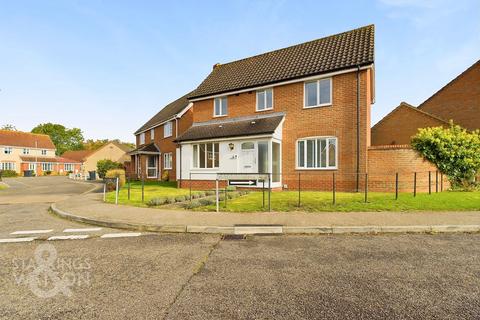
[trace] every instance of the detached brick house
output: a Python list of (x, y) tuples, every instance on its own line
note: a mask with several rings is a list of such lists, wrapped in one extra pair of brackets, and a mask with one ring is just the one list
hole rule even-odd
[(390, 144), (394, 145), (403, 144), (410, 144), (411, 137), (416, 134), (419, 128), (438, 126), (448, 126), (449, 120), (469, 130), (473, 130), (480, 129), (480, 60), (479, 60), (416, 108), (403, 102), (400, 106), (396, 108), (375, 125), (372, 129), (372, 145), (381, 145)]
[(80, 168), (80, 162), (63, 157), (57, 157), (55, 154), (56, 148), (48, 135), (30, 133), (26, 132), (4, 130), (0, 130), (0, 170), (13, 170), (20, 174), (27, 170), (33, 171), (37, 176), (49, 174), (65, 174), (68, 172), (78, 172)]
[(129, 170), (129, 175), (138, 178), (144, 178), (154, 180), (158, 180), (162, 179), (162, 174), (167, 176), (169, 181), (176, 181), (177, 175), (177, 161), (179, 161), (178, 154), (177, 145), (174, 141), (177, 137), (191, 126), (193, 117), (192, 104), (187, 98), (187, 94), (167, 105), (135, 132), (136, 140), (136, 148), (128, 153), (131, 158)]
[(332, 171), (338, 173), (338, 183), (346, 189), (353, 189), (360, 173), (366, 172), (368, 167), (368, 148), (370, 144), (370, 123), (371, 105), (374, 100), (374, 25), (365, 27), (228, 63), (215, 65), (209, 76), (187, 97), (191, 105), (193, 125), (175, 139), (179, 146), (179, 167), (177, 171), (181, 188), (191, 184), (200, 187), (211, 186), (217, 173), (272, 173), (272, 187), (294, 189), (297, 185), (297, 173), (318, 177), (311, 181), (317, 187), (330, 183)]

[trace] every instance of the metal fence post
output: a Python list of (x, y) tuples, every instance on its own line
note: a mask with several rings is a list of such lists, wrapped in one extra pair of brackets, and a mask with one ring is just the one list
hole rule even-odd
[(399, 182), (399, 176), (398, 171), (395, 176), (396, 176), (395, 181), (395, 200), (399, 199), (398, 198), (398, 194)]
[(429, 194), (431, 194), (431, 171), (428, 171), (428, 181), (429, 187), (428, 185)]
[(337, 203), (336, 202), (336, 176), (334, 171), (333, 175), (332, 188), (333, 204)]
[(298, 173), (298, 207), (302, 206), (301, 205), (301, 173)]
[(434, 192), (438, 193), (438, 170), (436, 171), (435, 180), (435, 185), (436, 183), (435, 189), (436, 191)]
[(224, 204), (224, 208), (227, 208), (227, 200), (228, 196), (227, 185), (225, 187), (225, 195)]
[(269, 191), (268, 196), (268, 210), (270, 213), (271, 209), (271, 173), (269, 173), (268, 176), (268, 187)]
[(262, 184), (262, 188), (263, 200), (262, 207), (265, 208), (265, 179), (264, 178)]
[(215, 184), (216, 188), (216, 212), (219, 212), (219, 181), (217, 176)]
[(142, 204), (144, 201), (144, 185), (145, 183), (144, 178), (142, 175), (141, 192)]
[(127, 178), (128, 190), (128, 200), (130, 200), (130, 195), (131, 189), (130, 180), (131, 179)]
[(104, 184), (103, 195), (103, 202), (107, 201), (106, 200), (106, 183), (107, 185), (106, 181)]
[(368, 173), (365, 173), (365, 203), (369, 202), (368, 201)]
[(189, 189), (190, 203), (192, 200), (192, 175), (190, 171), (189, 176)]
[(119, 177), (117, 177), (116, 180), (116, 185), (115, 196), (116, 196), (115, 200), (115, 204), (118, 204), (119, 190)]
[(414, 172), (414, 189), (413, 193), (414, 197), (416, 197), (417, 181), (417, 174), (418, 173)]

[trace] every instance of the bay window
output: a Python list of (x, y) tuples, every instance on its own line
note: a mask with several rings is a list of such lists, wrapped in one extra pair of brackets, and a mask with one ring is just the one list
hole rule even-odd
[(4, 163), (0, 163), (0, 169), (3, 170), (15, 170), (15, 163), (13, 162), (2, 162)]
[(197, 144), (193, 145), (193, 168), (219, 168), (219, 143), (205, 143), (201, 144)]
[(306, 138), (297, 141), (297, 169), (337, 169), (337, 138), (333, 137), (320, 137), (318, 138)]
[(330, 77), (326, 79), (322, 79), (308, 82), (305, 82), (304, 87), (304, 108), (309, 108), (323, 106), (332, 105), (332, 82)]

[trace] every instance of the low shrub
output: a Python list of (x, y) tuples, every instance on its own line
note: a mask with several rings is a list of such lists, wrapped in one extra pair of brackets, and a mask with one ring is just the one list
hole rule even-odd
[(190, 201), (192, 202), (187, 202), (181, 205), (185, 209), (193, 209), (199, 207), (203, 206), (202, 205), (199, 201)]
[(161, 180), (165, 182), (165, 181), (169, 181), (169, 171), (165, 170), (162, 172), (161, 179)]
[(16, 171), (14, 170), (0, 170), (0, 177), (17, 177), (18, 175)]
[(154, 198), (150, 199), (147, 203), (147, 206), (160, 206), (166, 203), (166, 198), (160, 197), (156, 197), (158, 198)]
[(207, 196), (211, 196), (216, 194), (216, 191), (212, 190), (208, 190), (210, 191), (206, 191), (205, 193)]
[(48, 170), (44, 172), (44, 175), (48, 176), (52, 174), (52, 171)]
[(176, 202), (182, 202), (186, 200), (186, 196), (182, 195), (177, 196), (175, 198)]
[(125, 174), (125, 170), (121, 169), (111, 169), (113, 170), (108, 170), (105, 175), (106, 178), (119, 178), (119, 188), (123, 187), (125, 185), (126, 179)]
[(202, 191), (200, 191), (197, 193), (199, 198), (205, 197), (206, 196), (206, 192)]
[(191, 197), (193, 198), (191, 199), (196, 199), (200, 198), (200, 194), (198, 193), (192, 193)]
[(199, 199), (198, 201), (202, 206), (206, 206), (215, 204), (215, 200), (213, 199), (205, 198), (201, 198), (203, 199)]
[(108, 177), (106, 175), (108, 171), (116, 169), (121, 169), (124, 167), (121, 163), (106, 159), (104, 160), (99, 160), (97, 163), (97, 172), (100, 178)]
[(174, 197), (169, 197), (166, 199), (166, 203), (169, 204), (174, 204), (176, 201)]

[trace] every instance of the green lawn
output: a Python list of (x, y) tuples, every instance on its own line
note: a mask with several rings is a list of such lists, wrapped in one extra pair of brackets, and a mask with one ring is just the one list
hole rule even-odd
[[(480, 192), (447, 192), (427, 194), (419, 194), (415, 197), (410, 193), (403, 193), (399, 194), (399, 199), (395, 201), (395, 194), (391, 193), (369, 193), (368, 202), (364, 202), (364, 193), (337, 193), (336, 198), (336, 204), (332, 204), (332, 193), (328, 192), (315, 192), (307, 191), (301, 193), (301, 206), (298, 208), (298, 192), (288, 191), (281, 192), (272, 192), (271, 197), (271, 211), (305, 211), (309, 212), (332, 211), (348, 212), (363, 211), (411, 211), (418, 210), (422, 211), (471, 210), (480, 210)], [(249, 212), (264, 211), (267, 209), (262, 207), (263, 197), (261, 192), (253, 192), (238, 198), (229, 200), (225, 209), (223, 203), (220, 205), (221, 211), (242, 212)], [(211, 211), (215, 210), (215, 206), (199, 207), (197, 210), (207, 211)], [(268, 203), (268, 197), (266, 192), (266, 206)]]
[[(271, 211), (305, 211), (309, 212), (332, 211), (348, 212), (353, 211), (411, 211), (418, 210), (422, 211), (473, 210), (480, 210), (480, 192), (447, 192), (427, 194), (423, 193), (419, 194), (415, 197), (410, 193), (399, 193), (399, 199), (395, 201), (395, 194), (370, 192), (368, 196), (368, 202), (364, 203), (364, 193), (347, 193), (337, 192), (335, 206), (332, 202), (332, 192), (321, 192), (305, 191), (301, 193), (301, 206), (298, 208), (298, 192), (292, 191), (278, 191), (271, 193)], [(143, 204), (141, 200), (141, 182), (131, 182), (130, 200), (128, 200), (128, 191), (127, 185), (120, 190), (119, 197), (119, 204), (146, 207), (146, 203), (152, 198), (163, 197), (172, 197), (189, 194), (189, 189), (177, 189), (175, 182), (145, 182), (145, 198)], [(265, 193), (265, 208), (262, 207), (263, 197), (262, 192), (252, 192), (248, 194), (235, 199), (229, 199), (225, 209), (223, 201), (220, 206), (221, 211), (238, 212), (251, 212), (266, 211), (268, 202), (268, 192)], [(215, 205), (196, 208), (196, 211), (215, 211)], [(106, 198), (109, 203), (115, 203), (115, 192), (109, 192)]]
[[(131, 182), (130, 187), (130, 200), (128, 200), (128, 186), (127, 184), (120, 190), (119, 195), (119, 204), (123, 204), (135, 206), (146, 207), (146, 204), (150, 199), (160, 197), (174, 197), (180, 195), (185, 195), (189, 194), (189, 189), (178, 189), (175, 182), (145, 182), (144, 195), (144, 202), (142, 202), (141, 182)], [(115, 203), (115, 192), (109, 192), (106, 197), (106, 201), (110, 203)]]

